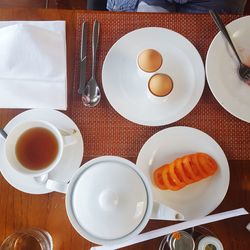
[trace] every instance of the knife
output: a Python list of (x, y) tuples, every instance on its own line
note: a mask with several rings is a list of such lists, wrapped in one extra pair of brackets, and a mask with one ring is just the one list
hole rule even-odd
[(87, 22), (83, 22), (82, 24), (81, 41), (80, 59), (80, 75), (79, 86), (78, 93), (81, 94), (83, 93), (85, 87), (86, 81), (86, 71), (87, 53)]

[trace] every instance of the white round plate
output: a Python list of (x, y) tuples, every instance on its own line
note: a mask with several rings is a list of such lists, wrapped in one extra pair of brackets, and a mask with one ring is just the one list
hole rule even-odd
[[(190, 112), (195, 106), (199, 100), (203, 92), (205, 79), (204, 66), (201, 58), (195, 47), (183, 36), (171, 30), (157, 27), (149, 27), (136, 30), (129, 33), (124, 36), (115, 43), (109, 51), (104, 61), (102, 72), (102, 82), (105, 94), (113, 108), (123, 117), (135, 123), (143, 125), (156, 126), (164, 125), (172, 123), (182, 118)], [(136, 59), (139, 53), (144, 50), (150, 48), (155, 49), (160, 52), (163, 57), (163, 65), (161, 71), (166, 73), (173, 79), (174, 87), (166, 102), (156, 103), (149, 99), (147, 95), (147, 80), (150, 76), (142, 78), (137, 69)]]
[[(248, 85), (241, 80), (237, 72), (239, 64), (230, 46), (221, 33), (220, 31), (215, 37), (210, 45), (206, 59), (206, 73), (209, 86), (213, 94), (219, 103), (230, 113), (243, 121), (250, 122), (250, 85)], [(246, 16), (230, 22), (226, 27), (242, 61), (250, 66), (250, 42), (249, 38), (250, 28), (250, 16)]]
[[(142, 168), (143, 172), (151, 181), (154, 200), (160, 203), (168, 206), (182, 213), (187, 221), (188, 220), (198, 218), (205, 216), (211, 212), (221, 203), (225, 196), (228, 189), (230, 176), (227, 159), (223, 151), (213, 138), (201, 131), (190, 127), (171, 127), (161, 131), (149, 138), (140, 151), (137, 160), (136, 165)], [(177, 158), (190, 153), (195, 153), (198, 152), (203, 152), (208, 154), (215, 159), (219, 167), (218, 171), (212, 176), (195, 183), (188, 185), (179, 191), (161, 190), (153, 184), (152, 174), (154, 169), (166, 163), (170, 163)]]
[[(4, 129), (7, 133), (17, 124), (22, 122), (36, 119), (43, 120), (50, 122), (57, 127), (63, 129), (75, 129), (79, 132), (77, 136), (77, 143), (65, 148), (64, 151), (63, 156), (57, 167), (49, 174), (49, 178), (58, 181), (64, 182), (68, 182), (71, 178), (75, 171), (80, 167), (83, 155), (83, 142), (81, 134), (75, 123), (67, 116), (59, 111), (47, 109), (33, 109), (24, 112), (18, 115), (8, 122)], [(53, 191), (49, 190), (44, 186), (35, 181), (32, 177), (25, 176), (11, 169), (8, 165), (9, 164), (4, 154), (4, 140), (1, 136), (0, 141), (0, 154), (1, 164), (0, 166), (1, 172), (4, 177), (12, 186), (21, 191), (32, 194), (40, 194), (49, 193)]]

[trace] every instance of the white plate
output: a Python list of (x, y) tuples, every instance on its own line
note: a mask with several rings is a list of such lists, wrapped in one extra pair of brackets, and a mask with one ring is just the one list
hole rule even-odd
[[(136, 164), (141, 167), (144, 173), (151, 181), (154, 200), (158, 202), (171, 207), (182, 213), (186, 220), (194, 219), (205, 216), (214, 210), (222, 201), (227, 192), (230, 178), (229, 173), (229, 166), (225, 155), (223, 151), (213, 138), (201, 131), (190, 127), (171, 127), (161, 131), (152, 136), (143, 146), (139, 153)], [(184, 155), (198, 152), (204, 152), (212, 156), (216, 161), (220, 169), (212, 176), (198, 182), (189, 185), (178, 191), (160, 190), (153, 184), (152, 175), (153, 170), (165, 163), (170, 163), (175, 159)]]
[[(114, 44), (108, 53), (104, 61), (102, 72), (102, 82), (105, 93), (110, 103), (118, 113), (127, 119), (135, 123), (143, 125), (156, 126), (169, 124), (182, 118), (190, 112), (195, 106), (199, 100), (203, 91), (205, 79), (204, 66), (201, 58), (195, 47), (183, 36), (173, 31), (164, 28), (152, 27), (135, 30), (125, 35)], [(147, 88), (147, 79), (143, 79), (138, 72), (136, 62), (137, 55), (142, 51), (149, 48), (153, 48), (160, 52), (163, 57), (163, 65), (162, 70), (172, 78), (174, 83), (174, 89), (166, 102), (162, 103), (155, 103), (148, 99), (146, 92)]]
[[(209, 86), (213, 94), (217, 100), (228, 112), (242, 120), (250, 123), (250, 86), (243, 82), (239, 77), (237, 70), (238, 66), (238, 62), (233, 52), (228, 43), (220, 32), (214, 38), (209, 48), (206, 59), (206, 73)], [(232, 40), (243, 62), (247, 63), (250, 67), (250, 41), (249, 37), (250, 29), (250, 16), (246, 16), (233, 21), (226, 26)]]
[[(71, 146), (64, 149), (64, 153), (62, 158), (57, 167), (49, 174), (49, 178), (59, 181), (64, 182), (68, 182), (71, 178), (75, 171), (80, 167), (83, 155), (83, 142), (81, 134), (75, 123), (67, 116), (59, 111), (47, 109), (34, 109), (23, 112), (15, 117), (5, 126), (4, 130), (8, 133), (13, 127), (19, 123), (30, 120), (39, 119), (45, 120), (49, 122), (62, 129), (68, 129), (72, 128), (78, 130), (77, 137), (77, 143)], [(12, 186), (21, 191), (32, 194), (42, 194), (52, 192), (37, 182), (31, 177), (28, 177), (17, 172), (8, 167), (8, 163), (4, 154), (4, 140), (1, 135), (0, 142), (0, 154), (1, 164), (0, 166), (1, 172), (4, 177)]]

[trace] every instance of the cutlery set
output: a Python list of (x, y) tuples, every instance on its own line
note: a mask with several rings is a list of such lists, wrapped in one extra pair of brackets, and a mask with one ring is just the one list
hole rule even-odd
[(78, 93), (82, 95), (82, 101), (85, 106), (90, 107), (95, 107), (100, 101), (101, 97), (101, 93), (95, 76), (96, 60), (96, 55), (99, 39), (100, 27), (100, 23), (96, 20), (95, 20), (93, 25), (92, 40), (92, 66), (91, 77), (87, 83), (86, 82), (86, 76), (87, 54), (87, 22), (83, 22), (82, 27), (81, 43), (80, 58), (80, 81), (79, 86)]
[[(82, 23), (81, 39), (80, 62), (80, 76), (78, 93), (82, 96), (82, 101), (84, 106), (91, 107), (95, 107), (100, 102), (101, 96), (101, 92), (99, 87), (95, 76), (96, 66), (96, 54), (98, 46), (100, 29), (100, 24), (96, 19), (93, 24), (92, 39), (92, 64), (91, 77), (87, 82), (86, 79), (87, 53), (87, 41), (88, 25), (86, 21)], [(250, 84), (250, 68), (242, 62), (228, 33), (225, 26), (222, 21), (220, 17), (214, 10), (210, 10), (210, 13), (215, 23), (219, 29), (223, 34), (234, 52), (239, 63), (238, 72), (239, 76), (245, 83)]]

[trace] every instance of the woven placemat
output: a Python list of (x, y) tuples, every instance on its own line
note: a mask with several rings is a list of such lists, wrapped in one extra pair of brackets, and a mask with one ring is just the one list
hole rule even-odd
[[(201, 99), (197, 105), (188, 115), (177, 122), (164, 126), (154, 127), (138, 125), (127, 120), (118, 114), (109, 103), (103, 92), (101, 81), (101, 72), (104, 59), (108, 51), (117, 40), (127, 33), (133, 30), (144, 27), (164, 27), (175, 31), (181, 34), (191, 41), (200, 53), (204, 62), (209, 45), (218, 31), (214, 24), (209, 15), (203, 14), (196, 15), (190, 14), (172, 14), (138, 13), (84, 12), (78, 12), (76, 16), (76, 42), (75, 65), (75, 73), (72, 96), (70, 98), (70, 113), (72, 118), (79, 127), (83, 134), (85, 149), (84, 154), (85, 158), (91, 158), (103, 155), (116, 155), (135, 159), (144, 143), (154, 134), (158, 131), (171, 126), (190, 126), (201, 130), (213, 137), (220, 145), (223, 149), (229, 160), (250, 160), (250, 126), (249, 124), (234, 117), (221, 107), (212, 94), (206, 82), (206, 85)], [(81, 101), (81, 97), (77, 93), (79, 78), (79, 55), (80, 47), (81, 25), (83, 21), (89, 22), (88, 39), (88, 53), (87, 78), (90, 78), (91, 56), (91, 43), (92, 25), (96, 18), (101, 24), (100, 40), (98, 52), (97, 79), (101, 87), (102, 95), (102, 99), (99, 105), (94, 108), (88, 108), (84, 107)], [(235, 15), (226, 15), (222, 17), (225, 23), (227, 23), (239, 17)]]

